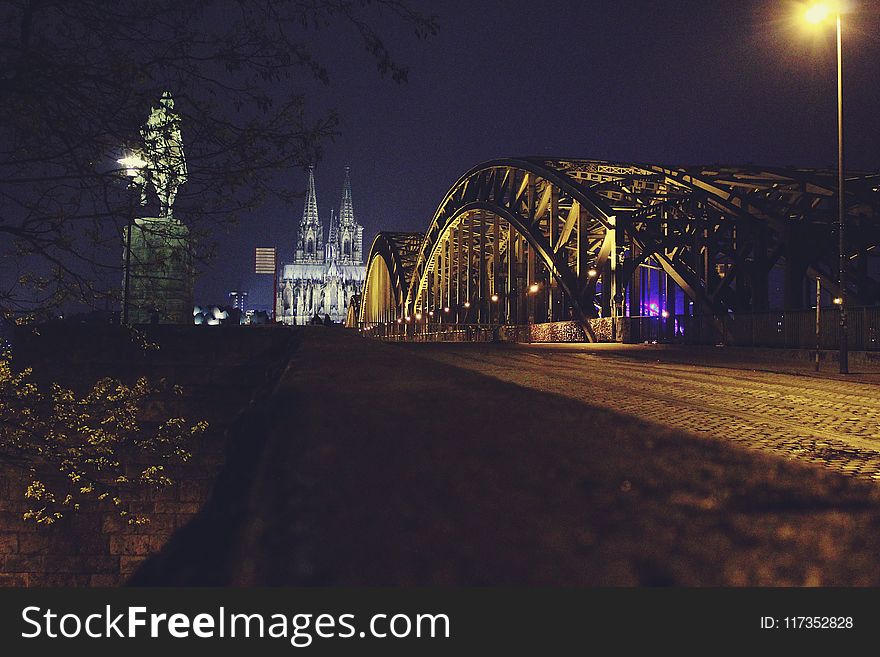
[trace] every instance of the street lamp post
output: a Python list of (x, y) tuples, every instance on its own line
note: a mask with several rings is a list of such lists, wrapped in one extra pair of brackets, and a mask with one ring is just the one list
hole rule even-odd
[(132, 228), (134, 224), (134, 203), (132, 193), (129, 196), (129, 203), (126, 232), (126, 242), (125, 265), (124, 280), (123, 301), (122, 324), (128, 327), (129, 321), (129, 308), (131, 277), (131, 252)]
[(842, 42), (841, 17), (839, 11), (836, 17), (837, 39), (837, 67), (838, 123), (838, 233), (839, 243), (839, 280), (841, 304), (840, 309), (840, 350), (839, 361), (841, 374), (848, 374), (848, 333), (846, 284), (845, 277), (847, 264), (844, 239), (845, 221), (844, 172), (844, 130), (843, 115)]
[(126, 232), (126, 242), (122, 321), (122, 325), (129, 325), (129, 319), (131, 274), (131, 247), (132, 233), (135, 222), (135, 196), (139, 191), (138, 183), (142, 169), (148, 164), (138, 153), (134, 152), (116, 161), (124, 167), (124, 174), (130, 179), (129, 188), (134, 191), (129, 191), (129, 203)]
[(536, 282), (530, 285), (528, 289), (527, 311), (528, 327), (528, 341), (532, 343), (532, 332), (535, 321), (535, 315), (536, 297), (540, 290), (540, 285)]
[(820, 365), (821, 335), (821, 312), (820, 308), (821, 300), (821, 278), (817, 276), (816, 279), (816, 296), (815, 333), (816, 346), (815, 359), (815, 371), (819, 373)]
[[(839, 370), (841, 374), (848, 374), (848, 335), (846, 283), (845, 279), (847, 260), (845, 249), (845, 212), (844, 145), (843, 98), (842, 20), (839, 4), (834, 12), (836, 19), (837, 67), (838, 170), (838, 232), (839, 262), (838, 273), (840, 293), (839, 326)], [(805, 15), (807, 21), (816, 24), (824, 22), (832, 13), (827, 4), (817, 3), (808, 8)]]

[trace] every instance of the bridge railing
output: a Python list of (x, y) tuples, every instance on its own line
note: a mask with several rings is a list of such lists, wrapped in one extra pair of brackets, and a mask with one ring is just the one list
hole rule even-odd
[[(672, 315), (668, 317), (652, 316), (618, 318), (624, 342), (670, 342), (688, 344), (730, 344), (740, 346), (806, 349), (815, 349), (817, 345), (815, 309), (789, 311), (774, 311), (759, 313), (740, 313), (720, 320), (711, 316)], [(847, 333), (849, 348), (853, 350), (880, 350), (880, 307), (847, 309), (848, 325)], [(839, 308), (834, 307), (820, 309), (818, 342), (821, 349), (836, 349), (839, 344)]]
[(377, 324), (359, 327), (363, 336), (388, 341), (424, 342), (489, 342), (499, 340), (499, 333), (501, 326), (497, 324), (463, 324), (441, 323), (433, 324), (411, 322)]
[[(693, 344), (727, 344), (741, 346), (806, 349), (816, 349), (816, 309), (792, 311), (775, 311), (760, 313), (742, 313), (722, 319), (710, 315), (700, 316), (683, 315), (619, 317), (614, 320), (613, 330), (599, 331), (601, 322), (611, 320), (592, 320), (593, 330), (600, 340), (614, 340), (630, 343), (647, 342)], [(517, 325), (430, 323), (417, 322), (412, 317), (410, 322), (376, 324), (359, 327), (364, 336), (389, 341), (430, 342), (576, 342), (587, 340), (577, 322)], [(851, 350), (880, 351), (880, 307), (848, 308), (848, 343)], [(820, 317), (819, 344), (821, 349), (837, 349), (839, 342), (839, 308), (821, 308)]]

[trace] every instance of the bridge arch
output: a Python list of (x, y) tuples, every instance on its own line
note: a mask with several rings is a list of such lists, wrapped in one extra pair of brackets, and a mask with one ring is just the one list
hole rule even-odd
[[(592, 318), (645, 315), (699, 314), (725, 320), (739, 313), (768, 310), (773, 275), (782, 281), (785, 308), (810, 307), (807, 282), (819, 279), (826, 292), (837, 296), (835, 233), (836, 184), (834, 171), (748, 167), (689, 167), (546, 158), (506, 158), (479, 164), (453, 184), (439, 205), (417, 250), (410, 249), (411, 267), (394, 281), (394, 319), (427, 315), (423, 322), (518, 323), (577, 318), (588, 330)], [(846, 182), (848, 221), (853, 230), (847, 250), (857, 262), (844, 281), (850, 300), (867, 305), (880, 302), (880, 269), (877, 258), (880, 241), (880, 175), (852, 173)]]
[(394, 322), (404, 314), (405, 295), (416, 255), (425, 235), (421, 233), (391, 232), (380, 232), (373, 241), (367, 260), (367, 272), (361, 296), (361, 303), (359, 311), (359, 321), (367, 326)]

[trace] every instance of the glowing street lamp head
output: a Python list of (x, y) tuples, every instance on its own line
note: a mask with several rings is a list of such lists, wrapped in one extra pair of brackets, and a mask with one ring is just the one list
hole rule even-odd
[(592, 268), (588, 270), (587, 275), (591, 278), (592, 278), (596, 277), (598, 273), (596, 269)]
[(533, 294), (537, 293), (539, 289), (539, 285), (537, 283), (533, 283), (529, 288), (529, 292)]
[(416, 320), (421, 320), (422, 318), (422, 314), (421, 312), (417, 312), (415, 315)]
[(463, 304), (466, 309), (471, 307), (471, 305), (469, 301), (465, 301), (464, 304)]
[(435, 313), (434, 312), (432, 309), (431, 311), (428, 312), (430, 313), (428, 313), (430, 317), (433, 317)]
[(443, 309), (444, 313), (449, 313), (450, 311), (450, 307), (446, 306)]
[(664, 309), (661, 313), (661, 316), (664, 318), (668, 318), (669, 316), (669, 312), (665, 310)]
[(833, 299), (833, 303), (837, 305), (842, 305), (843, 301), (844, 300), (840, 297), (837, 297)]
[(145, 168), (148, 163), (136, 152), (133, 152), (128, 154), (124, 157), (117, 160), (117, 163), (123, 166), (125, 170), (125, 175), (129, 177), (136, 177), (141, 169)]
[(807, 22), (813, 24), (818, 24), (823, 22), (828, 18), (832, 11), (827, 3), (818, 2), (808, 6), (804, 14), (804, 17)]
[(491, 294), (491, 300), (492, 302), (496, 302), (500, 299), (499, 298), (497, 294), (493, 294), (492, 296)]
[(402, 320), (401, 318), (397, 318), (397, 320), (396, 320), (398, 324), (402, 324)]

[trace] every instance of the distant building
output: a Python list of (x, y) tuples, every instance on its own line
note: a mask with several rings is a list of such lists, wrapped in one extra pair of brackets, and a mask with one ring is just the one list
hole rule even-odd
[(221, 306), (194, 306), (192, 310), (193, 323), (197, 325), (241, 325), (245, 316), (238, 308)]
[(308, 190), (293, 261), (282, 266), (276, 301), (276, 316), (285, 324), (307, 324), (315, 314), (322, 318), (328, 314), (333, 322), (344, 322), (351, 299), (360, 294), (367, 270), (363, 262), (363, 228), (355, 219), (352, 202), (350, 170), (346, 168), (344, 187), (338, 216), (330, 215), (329, 227), (326, 242), (318, 211), (313, 167), (310, 168)]
[(248, 309), (248, 291), (236, 291), (234, 290), (229, 292), (229, 303), (232, 307), (236, 308), (244, 314)]

